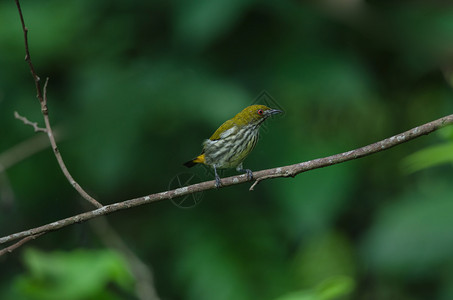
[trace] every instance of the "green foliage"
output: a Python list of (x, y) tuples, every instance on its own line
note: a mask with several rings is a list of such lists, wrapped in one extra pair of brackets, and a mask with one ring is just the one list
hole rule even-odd
[(351, 278), (347, 277), (334, 277), (326, 280), (311, 290), (301, 291), (293, 293), (280, 297), (275, 300), (326, 300), (345, 299), (352, 291), (354, 286), (354, 282)]
[(13, 281), (10, 299), (50, 300), (55, 299), (80, 300), (83, 299), (123, 299), (114, 293), (114, 289), (108, 289), (108, 285), (115, 285), (126, 293), (130, 293), (133, 281), (130, 274), (123, 260), (117, 253), (107, 250), (90, 251), (84, 250), (75, 250), (71, 252), (58, 252), (46, 253), (36, 250), (28, 249), (24, 254), (24, 263), (27, 269), (26, 273), (18, 277)]
[(421, 170), (426, 168), (444, 164), (449, 163), (453, 163), (453, 143), (447, 143), (439, 145), (432, 146), (419, 151), (409, 156), (405, 159), (405, 163), (409, 172), (413, 172)]
[(422, 170), (430, 167), (453, 163), (453, 130), (451, 127), (447, 127), (440, 131), (439, 131), (446, 140), (450, 140), (452, 142), (447, 142), (438, 145), (434, 145), (418, 151), (408, 156), (403, 162), (403, 167), (409, 172), (414, 172)]

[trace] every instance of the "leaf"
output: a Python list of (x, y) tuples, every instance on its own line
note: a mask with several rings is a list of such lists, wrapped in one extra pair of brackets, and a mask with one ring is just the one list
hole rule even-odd
[(353, 291), (355, 284), (354, 280), (352, 278), (344, 276), (336, 276), (338, 277), (333, 277), (324, 281), (313, 289), (311, 290), (303, 290), (285, 295), (276, 299), (277, 300), (331, 300), (338, 299), (349, 294)]
[(54, 300), (63, 299), (70, 300), (106, 297), (105, 299), (117, 299), (110, 291), (105, 291), (105, 287), (110, 283), (115, 283), (126, 290), (130, 290), (132, 286), (132, 278), (123, 260), (117, 253), (106, 250), (77, 250), (70, 252), (55, 252), (47, 253), (32, 249), (25, 251), (24, 262), (30, 272), (15, 279), (15, 285), (16, 293), (27, 299), (37, 299)]
[(409, 173), (412, 173), (431, 167), (449, 163), (453, 163), (453, 142), (451, 143), (446, 143), (429, 147), (414, 153), (405, 158), (402, 163), (403, 168)]

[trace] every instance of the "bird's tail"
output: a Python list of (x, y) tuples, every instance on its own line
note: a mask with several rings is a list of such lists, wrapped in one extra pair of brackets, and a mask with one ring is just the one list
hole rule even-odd
[(192, 167), (198, 163), (204, 163), (205, 161), (205, 154), (201, 154), (195, 158), (183, 164), (185, 166), (189, 168)]

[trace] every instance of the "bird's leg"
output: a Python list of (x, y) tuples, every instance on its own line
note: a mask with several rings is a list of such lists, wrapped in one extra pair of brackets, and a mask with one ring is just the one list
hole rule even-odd
[(252, 180), (253, 178), (253, 174), (251, 170), (249, 169), (243, 169), (243, 167), (242, 163), (235, 169), (239, 172), (246, 173), (247, 175), (247, 180)]
[(216, 169), (216, 165), (214, 164), (213, 166), (215, 174), (215, 184), (216, 188), (218, 188), (222, 185), (221, 182), (221, 181)]

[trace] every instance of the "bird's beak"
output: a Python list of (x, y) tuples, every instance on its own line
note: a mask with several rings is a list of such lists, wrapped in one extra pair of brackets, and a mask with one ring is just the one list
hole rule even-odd
[(275, 115), (281, 113), (283, 113), (283, 111), (276, 109), (272, 109), (268, 110), (265, 112), (267, 116), (270, 116)]

